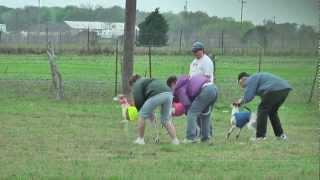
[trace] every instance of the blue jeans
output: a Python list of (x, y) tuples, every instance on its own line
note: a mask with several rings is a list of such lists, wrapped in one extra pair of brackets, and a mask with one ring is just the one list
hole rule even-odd
[(195, 139), (197, 135), (196, 131), (197, 127), (197, 119), (199, 118), (202, 124), (200, 128), (201, 128), (201, 132), (202, 140), (206, 140), (209, 139), (211, 132), (210, 134), (211, 118), (211, 113), (213, 108), (212, 108), (217, 99), (218, 94), (217, 89), (215, 85), (209, 85), (207, 86), (202, 88), (202, 89), (199, 95), (195, 98), (190, 107), (187, 113), (187, 123), (186, 138), (190, 140), (194, 140)]

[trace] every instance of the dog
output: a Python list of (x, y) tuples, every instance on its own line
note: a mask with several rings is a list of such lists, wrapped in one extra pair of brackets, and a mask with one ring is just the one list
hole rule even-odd
[[(133, 106), (133, 104), (132, 102), (128, 100), (126, 96), (122, 94), (120, 94), (114, 98), (114, 101), (118, 101), (121, 106), (122, 110), (122, 119), (121, 123), (128, 123), (129, 121), (129, 116), (128, 109)], [(155, 131), (154, 130), (153, 140), (156, 144), (160, 143), (160, 135), (159, 130), (157, 126), (157, 122), (155, 117), (154, 117), (150, 119), (151, 124)]]
[(247, 126), (247, 128), (255, 132), (256, 132), (257, 124), (257, 117), (256, 113), (251, 112), (251, 110), (247, 107), (243, 107), (248, 111), (241, 111), (239, 110), (240, 106), (235, 103), (234, 102), (231, 106), (231, 108), (232, 108), (230, 121), (231, 127), (228, 132), (226, 136), (226, 138), (227, 140), (235, 129), (239, 129), (237, 135), (236, 133), (236, 138), (237, 140), (240, 136), (241, 131), (243, 127)]
[(125, 95), (121, 94), (118, 95), (118, 96), (113, 99), (116, 101), (118, 101), (121, 107), (122, 111), (122, 118), (121, 123), (127, 123), (129, 120), (128, 113), (128, 109), (131, 105)]

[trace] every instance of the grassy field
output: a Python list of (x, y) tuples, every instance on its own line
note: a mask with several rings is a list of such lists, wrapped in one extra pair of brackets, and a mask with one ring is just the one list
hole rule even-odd
[[(161, 144), (155, 145), (151, 143), (151, 127), (147, 127), (145, 146), (138, 146), (131, 144), (135, 137), (135, 123), (129, 124), (129, 134), (125, 133), (119, 121), (121, 120), (120, 107), (111, 99), (114, 95), (115, 64), (114, 57), (94, 56), (65, 56), (57, 58), (65, 84), (65, 100), (59, 102), (54, 100), (54, 96), (51, 89), (51, 79), (46, 56), (19, 55), (0, 55), (0, 179), (140, 179), (319, 179), (319, 110), (316, 96), (311, 104), (306, 103), (309, 95), (314, 74), (315, 58), (287, 57), (263, 57), (262, 70), (274, 73), (288, 79), (293, 86), (294, 90), (280, 112), (284, 128), (289, 137), (289, 142), (281, 142), (276, 140), (270, 127), (268, 129), (268, 139), (262, 143), (254, 144), (247, 141), (251, 135), (251, 131), (245, 130), (237, 142), (233, 136), (230, 141), (225, 141), (224, 136), (229, 125), (230, 110), (228, 104), (239, 97), (242, 93), (236, 83), (236, 76), (240, 71), (257, 72), (257, 57), (218, 57), (217, 64), (217, 84), (220, 91), (213, 118), (215, 135), (212, 144), (195, 144), (174, 146), (169, 144), (170, 140), (164, 129), (161, 129)], [(178, 75), (187, 73), (189, 64), (191, 60), (191, 56), (154, 56), (153, 61), (153, 76), (164, 80), (170, 75), (174, 74)], [(147, 56), (137, 56), (135, 66), (135, 72), (144, 74), (147, 68)], [(173, 119), (177, 127), (178, 137), (183, 140), (185, 132), (185, 117)], [(258, 102), (257, 98), (248, 106), (254, 109)]]

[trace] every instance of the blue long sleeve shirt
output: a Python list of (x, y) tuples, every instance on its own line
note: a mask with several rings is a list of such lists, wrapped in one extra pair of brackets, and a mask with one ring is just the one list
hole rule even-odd
[(243, 99), (243, 103), (247, 103), (254, 99), (255, 96), (262, 96), (269, 92), (278, 91), (288, 89), (288, 90), (292, 90), (292, 88), (286, 80), (281, 79), (281, 78), (270, 73), (260, 72), (262, 73), (257, 73), (252, 75), (246, 79), (245, 84), (245, 90)]

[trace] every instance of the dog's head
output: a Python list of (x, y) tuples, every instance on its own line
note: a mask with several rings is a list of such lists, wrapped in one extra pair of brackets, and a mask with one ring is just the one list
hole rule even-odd
[(239, 112), (240, 105), (236, 104), (237, 103), (233, 103), (229, 106), (232, 108), (232, 114), (231, 112), (232, 115), (237, 112)]
[(126, 96), (122, 94), (119, 94), (116, 99), (117, 99), (117, 100), (120, 104), (121, 105), (129, 104), (128, 100)]

